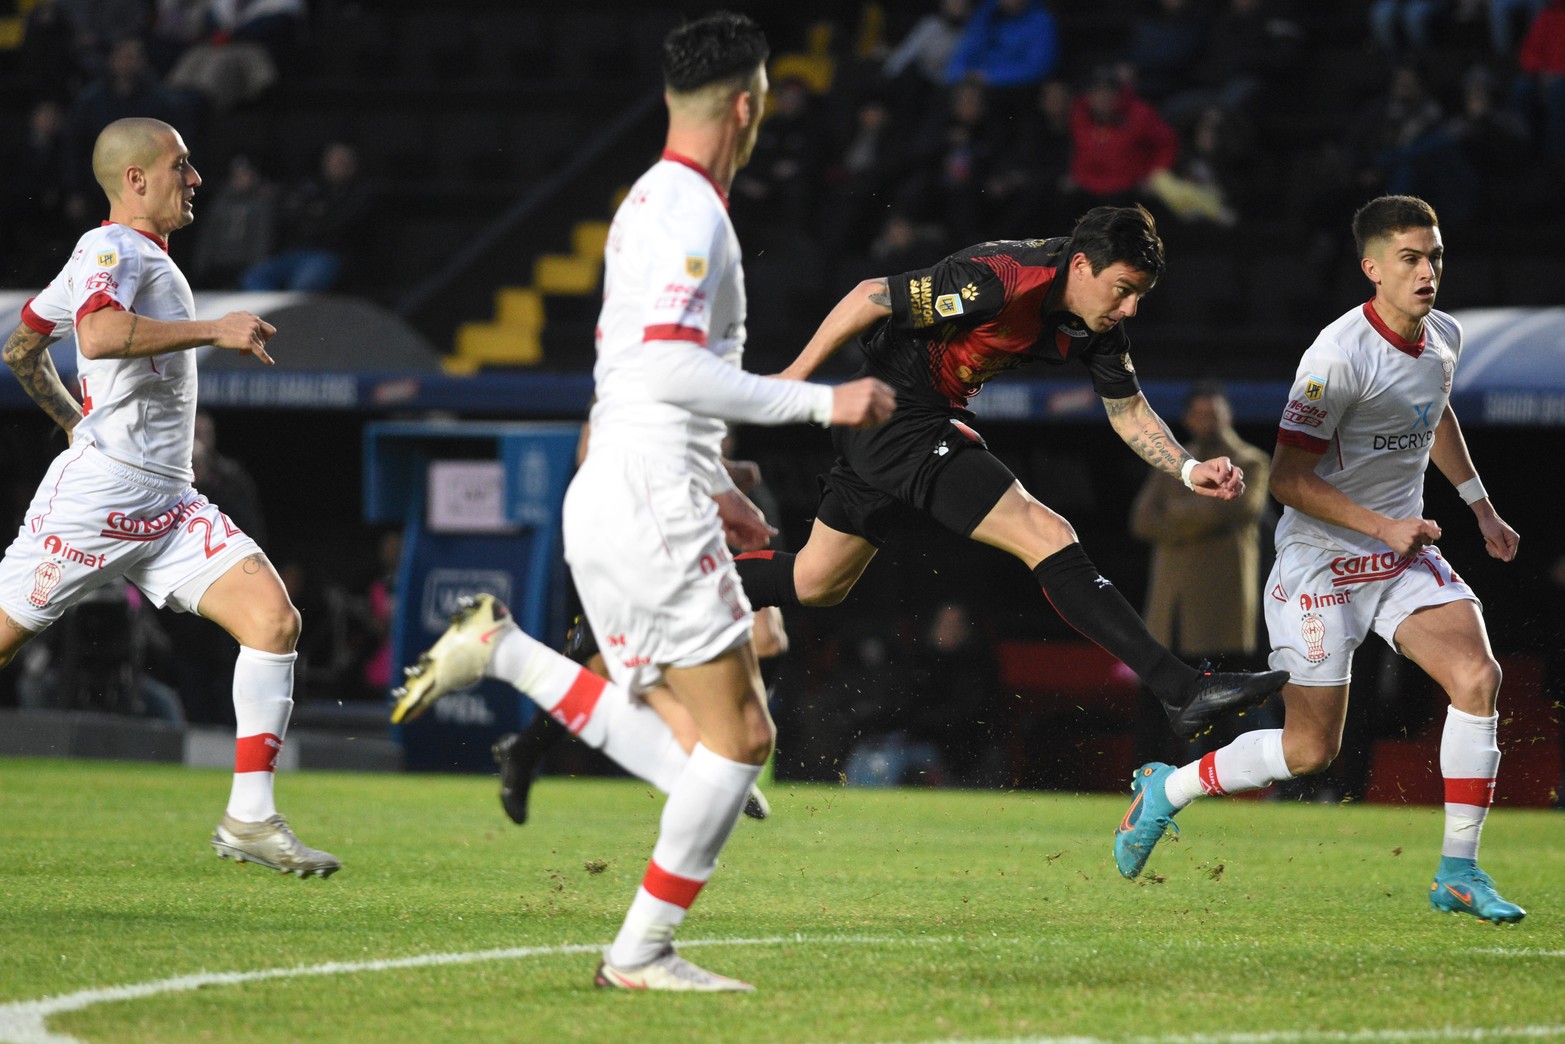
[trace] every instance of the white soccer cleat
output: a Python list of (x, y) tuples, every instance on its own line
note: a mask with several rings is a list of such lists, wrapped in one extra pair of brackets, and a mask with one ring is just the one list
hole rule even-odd
[(604, 960), (599, 964), (594, 977), (595, 985), (602, 988), (643, 990), (718, 992), (752, 992), (756, 988), (749, 983), (710, 972), (682, 958), (670, 946), (651, 962), (632, 968), (615, 967)]
[(493, 653), (496, 636), (516, 626), (506, 606), (492, 595), (486, 593), (462, 600), (447, 629), (432, 647), (412, 666), (405, 669), (406, 683), (391, 693), (395, 701), (390, 720), (394, 724), (402, 724), (417, 717), (442, 696), (472, 685), (482, 678)]
[(766, 820), (770, 814), (770, 808), (769, 803), (761, 790), (752, 784), (742, 810), (744, 815), (755, 820)]
[(245, 822), (237, 820), (225, 812), (215, 829), (210, 842), (220, 858), (257, 864), (288, 874), (297, 874), (301, 879), (311, 876), (328, 877), (342, 867), (340, 861), (329, 853), (305, 846), (293, 833), (283, 816), (276, 814), (260, 822)]

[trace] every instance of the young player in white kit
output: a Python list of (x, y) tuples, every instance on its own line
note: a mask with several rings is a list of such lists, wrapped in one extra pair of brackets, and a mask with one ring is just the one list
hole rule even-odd
[[(719, 12), (676, 29), (664, 43), (664, 71), (670, 120), (664, 157), (636, 182), (614, 219), (606, 250), (605, 299), (599, 322), (591, 446), (566, 495), (563, 518), (566, 554), (588, 619), (603, 648), (612, 681), (606, 681), (522, 632), (492, 595), (479, 596), (410, 672), (392, 715), (402, 721), (444, 694), (486, 675), (510, 682), (586, 741), (669, 794), (652, 858), (621, 929), (594, 978), (603, 987), (664, 990), (750, 990), (750, 985), (700, 969), (674, 953), (672, 936), (710, 875), (775, 738), (750, 636), (752, 617), (724, 538), (743, 546), (768, 531), (760, 511), (734, 488), (719, 460), (726, 419), (771, 425), (803, 421), (866, 426), (885, 420), (895, 404), (890, 387), (870, 378), (835, 387), (745, 374), (739, 367), (745, 332), (745, 301), (739, 246), (726, 211), (728, 185), (753, 148), (766, 90), (766, 41), (758, 26), (743, 16)], [(701, 739), (688, 756), (640, 694), (662, 683), (694, 718)]]
[[(175, 128), (154, 119), (124, 119), (102, 130), (93, 151), (93, 170), (110, 203), (109, 220), (83, 236), (59, 276), (23, 308), (22, 322), (5, 343), (4, 359), (32, 398), (68, 433), (69, 445), (52, 463), (0, 565), (0, 668), (10, 662), (22, 645), (94, 589), (124, 579), (135, 583), (157, 606), (198, 613), (223, 627), (241, 644), (233, 680), (237, 733), (235, 774), (228, 805), (210, 841), (218, 854), (304, 876), (328, 876), (341, 867), (333, 855), (303, 846), (277, 811), (273, 796), (275, 765), (288, 723), (299, 618), (277, 574), (257, 545), (191, 485), (197, 383), (194, 348), (206, 345), (247, 353), (271, 365), (265, 346), (275, 329), (251, 313), (233, 312), (214, 322), (196, 321), (190, 285), (167, 254), (167, 236), (193, 221), (192, 198), (201, 181)], [(66, 392), (46, 347), (75, 329), (81, 403)]]
[(1451, 697), (1439, 754), (1445, 789), (1444, 840), (1429, 896), (1432, 908), (1496, 922), (1519, 922), (1526, 911), (1501, 897), (1476, 861), (1480, 832), (1492, 800), (1499, 761), (1496, 703), (1502, 673), (1491, 651), (1478, 599), (1434, 547), (1442, 528), (1423, 516), (1423, 478), (1431, 460), (1473, 510), (1490, 556), (1513, 561), (1520, 538), (1496, 513), (1479, 479), (1449, 400), (1462, 332), (1454, 318), (1433, 309), (1445, 250), (1434, 210), (1416, 197), (1386, 196), (1368, 202), (1354, 217), (1353, 230), (1374, 298), (1326, 327), (1303, 356), (1281, 421), (1270, 489), (1286, 508), (1277, 528), (1277, 559), (1264, 596), (1274, 667), (1290, 670), (1284, 729), (1248, 732), (1227, 746), (1181, 768), (1153, 762), (1136, 770), (1133, 802), (1115, 833), (1115, 859), (1123, 876), (1136, 877), (1177, 811), (1198, 797), (1251, 790), (1326, 768), (1338, 753), (1346, 714), (1352, 653), (1372, 630), (1427, 672)]

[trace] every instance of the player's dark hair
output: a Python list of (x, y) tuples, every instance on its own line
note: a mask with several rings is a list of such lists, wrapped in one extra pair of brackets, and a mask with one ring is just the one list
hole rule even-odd
[(1101, 273), (1110, 264), (1123, 263), (1156, 279), (1160, 277), (1166, 266), (1162, 241), (1158, 235), (1153, 216), (1140, 204), (1126, 207), (1102, 206), (1091, 209), (1076, 222), (1067, 250), (1067, 258), (1079, 252), (1086, 256), (1094, 275)]
[(1353, 215), (1352, 228), (1360, 258), (1365, 256), (1367, 243), (1374, 239), (1387, 238), (1406, 229), (1438, 227), (1439, 222), (1435, 211), (1428, 203), (1418, 197), (1407, 195), (1389, 195), (1375, 198), (1364, 205)]
[(716, 83), (730, 81), (737, 87), (747, 86), (756, 69), (765, 62), (769, 54), (769, 47), (762, 29), (747, 16), (729, 12), (714, 12), (676, 28), (666, 37), (663, 48), (663, 71), (666, 88), (675, 93), (692, 92)]

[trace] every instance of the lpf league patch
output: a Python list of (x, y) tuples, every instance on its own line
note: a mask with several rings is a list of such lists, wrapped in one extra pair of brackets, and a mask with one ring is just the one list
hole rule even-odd
[(687, 255), (685, 259), (685, 271), (688, 276), (695, 279), (701, 279), (705, 277), (707, 270), (707, 259), (705, 255)]
[(1122, 353), (1120, 357), (1120, 362), (1123, 369), (1126, 373), (1135, 373), (1132, 361), (1128, 353)]
[(1327, 383), (1326, 378), (1311, 374), (1307, 378), (1304, 393), (1306, 399), (1313, 402), (1323, 398)]
[(963, 313), (964, 309), (961, 297), (956, 294), (947, 294), (936, 297), (935, 306), (935, 311), (943, 317), (949, 318)]
[(99, 268), (109, 268), (117, 265), (117, 252), (111, 250), (100, 253), (96, 256), (96, 263)]

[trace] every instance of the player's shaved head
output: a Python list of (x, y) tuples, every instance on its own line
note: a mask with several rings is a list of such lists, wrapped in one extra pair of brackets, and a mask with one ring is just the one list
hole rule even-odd
[(131, 166), (151, 167), (176, 133), (172, 126), (157, 119), (132, 117), (113, 121), (101, 131), (96, 141), (92, 156), (92, 165), (95, 178), (110, 200), (118, 200), (122, 188), (124, 171)]

